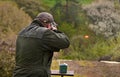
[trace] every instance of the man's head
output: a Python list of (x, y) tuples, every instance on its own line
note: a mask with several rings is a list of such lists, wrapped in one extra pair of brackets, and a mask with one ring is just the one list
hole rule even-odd
[(40, 12), (42, 13), (39, 13), (35, 19), (36, 20), (38, 20), (43, 26), (48, 28), (53, 26), (56, 27), (57, 25), (54, 21), (54, 20), (53, 16), (49, 13), (45, 12)]

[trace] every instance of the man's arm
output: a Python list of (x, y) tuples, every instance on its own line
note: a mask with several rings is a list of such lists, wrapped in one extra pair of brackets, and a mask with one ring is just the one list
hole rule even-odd
[(63, 49), (69, 47), (70, 43), (68, 37), (63, 33), (59, 31), (55, 30), (50, 30), (48, 29), (44, 34), (42, 40), (43, 38), (43, 43), (48, 46), (52, 48), (59, 49)]

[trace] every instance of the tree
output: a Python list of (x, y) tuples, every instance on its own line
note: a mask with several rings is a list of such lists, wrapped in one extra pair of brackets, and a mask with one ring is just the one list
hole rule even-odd
[(60, 1), (56, 0), (56, 3), (52, 9), (51, 7), (51, 11), (55, 17), (55, 18), (59, 20), (58, 22), (60, 23), (64, 22), (63, 21), (71, 24), (75, 26), (78, 26), (80, 23), (79, 24), (80, 20), (80, 16), (79, 18), (80, 13), (80, 9), (81, 9), (79, 4), (76, 0), (72, 1), (71, 0), (67, 0), (64, 2), (60, 0), (58, 0)]
[(89, 26), (96, 34), (100, 34), (105, 35), (103, 36), (107, 38), (111, 37), (115, 37), (118, 36), (118, 35), (120, 31), (120, 25), (119, 27), (120, 23), (120, 19), (119, 21), (120, 17), (120, 13), (119, 13), (120, 11), (115, 9), (114, 4), (114, 2), (106, 1), (102, 1), (104, 2), (95, 3), (91, 5), (89, 5), (89, 6), (85, 8), (86, 13), (87, 11), (87, 16), (89, 17), (92, 22)]
[(18, 4), (19, 8), (20, 8), (30, 15), (32, 18), (35, 18), (38, 13), (42, 11), (45, 11), (45, 8), (43, 8), (40, 2), (41, 1), (35, 0), (16, 0), (14, 1)]

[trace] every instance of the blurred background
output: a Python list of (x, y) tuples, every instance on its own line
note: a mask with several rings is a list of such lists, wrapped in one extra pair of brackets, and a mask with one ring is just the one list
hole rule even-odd
[[(44, 11), (49, 12), (53, 15), (55, 20), (58, 25), (58, 29), (67, 34), (70, 40), (71, 44), (69, 48), (62, 50), (58, 53), (55, 53), (53, 58), (54, 60), (63, 59), (74, 60), (82, 61), (80, 60), (95, 61), (107, 60), (114, 61), (120, 61), (120, 0), (0, 0), (0, 77), (11, 77), (13, 68), (15, 64), (14, 60), (15, 58), (15, 43), (17, 35), (21, 29), (22, 29), (30, 24), (32, 20), (36, 17), (37, 14)], [(78, 77), (80, 76), (75, 76)]]

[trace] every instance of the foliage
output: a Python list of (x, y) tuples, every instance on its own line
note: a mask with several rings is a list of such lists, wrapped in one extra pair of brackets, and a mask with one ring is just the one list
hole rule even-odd
[(0, 51), (0, 77), (12, 77), (14, 67), (15, 63), (14, 54), (13, 52), (4, 51)]
[(79, 2), (82, 4), (89, 4), (93, 2), (94, 1), (96, 0), (80, 0)]
[(64, 19), (62, 18), (64, 14), (62, 10), (64, 9), (62, 5), (62, 4), (61, 0), (57, 2), (56, 0), (56, 3), (50, 10), (53, 15), (56, 22), (57, 22), (60, 26), (62, 21)]
[(120, 0), (114, 0), (114, 7), (118, 10), (120, 10)]
[(46, 9), (42, 7), (41, 3), (37, 0), (16, 0), (14, 1), (18, 4), (19, 8), (23, 10), (27, 13), (33, 18), (35, 18), (38, 13), (45, 10)]
[[(56, 0), (38, 0), (45, 8), (49, 8), (50, 9), (51, 7), (53, 7), (56, 1)], [(58, 1), (58, 0), (57, 0)]]
[(70, 24), (65, 23), (61, 24), (60, 26), (58, 26), (60, 31), (61, 31), (67, 34), (69, 38), (70, 37), (71, 37), (76, 33), (76, 29)]
[[(105, 39), (100, 35), (96, 35), (93, 31), (88, 28), (89, 23), (90, 23), (88, 18), (85, 12), (82, 10), (81, 6), (77, 0), (73, 1), (69, 1), (69, 0), (64, 1), (60, 0), (60, 1), (53, 0), (51, 5), (47, 5), (52, 7), (50, 11), (53, 13), (55, 18), (60, 26), (58, 26), (59, 30), (63, 31), (65, 33), (69, 36), (71, 44), (67, 51), (69, 52), (67, 53), (65, 53), (59, 52), (64, 55), (59, 57), (63, 58), (74, 59), (88, 59), (92, 60), (96, 59), (101, 56), (110, 53), (109, 51), (113, 49), (111, 48), (114, 48), (113, 42), (110, 46), (109, 44), (110, 40), (104, 41)], [(15, 33), (16, 33), (22, 28), (30, 22), (31, 20), (28, 15), (24, 13), (22, 9), (18, 9), (16, 4), (12, 2), (12, 4), (9, 0), (8, 2), (2, 2), (0, 3), (0, 7), (3, 8), (3, 7), (7, 10), (1, 9), (0, 15), (1, 15), (0, 27), (1, 26), (0, 30), (3, 34), (1, 34), (1, 38), (2, 36), (3, 38), (5, 33), (5, 36), (8, 36), (8, 34), (6, 33), (10, 32), (10, 34), (14, 37)], [(33, 4), (30, 6), (31, 11), (33, 12), (35, 11), (31, 9), (39, 6), (37, 5), (43, 5), (44, 2), (50, 2), (48, 1), (42, 1), (40, 2), (42, 3), (38, 3), (41, 0), (32, 1), (34, 0), (26, 1), (28, 0), (24, 1), (26, 2), (25, 5), (23, 0), (23, 2), (19, 0), (14, 0), (20, 5), (18, 6), (25, 7), (29, 8), (28, 7), (29, 4)], [(67, 8), (65, 7), (63, 7), (67, 5), (68, 5), (68, 13), (70, 14), (66, 14), (66, 10)], [(83, 36), (88, 35), (89, 37), (87, 39)], [(38, 11), (40, 11), (41, 10), (35, 9)], [(119, 56), (114, 56), (115, 58)], [(65, 2), (68, 1), (68, 4)], [(46, 9), (47, 3), (46, 6), (44, 6)], [(14, 24), (16, 25), (18, 26), (14, 26)], [(77, 10), (81, 9), (80, 11)], [(51, 6), (54, 5), (54, 7)], [(68, 17), (65, 16), (68, 15)], [(66, 19), (69, 18), (68, 20)], [(2, 21), (5, 20), (7, 21)], [(56, 5), (55, 3), (56, 1)], [(27, 18), (27, 22), (26, 20)], [(60, 5), (57, 5), (58, 4)], [(76, 6), (73, 6), (74, 5)], [(33, 6), (35, 7), (32, 7)], [(34, 14), (35, 16), (35, 13)], [(76, 26), (77, 25), (79, 26)]]
[(0, 1), (0, 18), (1, 16), (0, 21), (0, 30), (1, 34), (0, 35), (1, 37), (8, 36), (6, 37), (10, 36), (10, 33), (13, 33), (14, 35), (18, 33), (18, 31), (20, 31), (23, 27), (28, 25), (29, 22), (30, 24), (31, 18), (22, 10), (18, 9), (16, 4), (14, 2), (6, 1)]
[(63, 52), (60, 52), (60, 54), (61, 54), (59, 58), (66, 59), (81, 60), (97, 60), (102, 56), (111, 55), (111, 54), (113, 55), (111, 60), (114, 60), (119, 61), (120, 56), (119, 55), (119, 49), (120, 45), (119, 47), (120, 41), (119, 43), (119, 38), (116, 40), (118, 40), (117, 43), (115, 42), (114, 38), (109, 39), (105, 40), (102, 38), (98, 40), (97, 36), (96, 39), (94, 39), (91, 37), (90, 37), (86, 39), (82, 36), (76, 36), (76, 38), (74, 37), (71, 42), (71, 46), (69, 47), (69, 51), (67, 51), (67, 54)]
[(55, 18), (56, 19), (58, 20), (58, 23), (62, 23), (63, 21), (68, 23), (74, 26), (78, 26), (80, 21), (79, 14), (80, 12), (81, 14), (80, 10), (81, 11), (80, 5), (74, 1), (68, 0), (66, 0), (66, 3), (64, 3), (60, 0), (61, 1), (57, 1), (55, 5), (54, 4), (54, 8), (53, 6), (50, 11), (51, 11)]
[(113, 55), (111, 59), (115, 61), (119, 61), (120, 63), (120, 35), (117, 39), (112, 42), (114, 47), (115, 48), (111, 49), (111, 54)]
[[(69, 36), (71, 44), (69, 48), (60, 51), (58, 58), (66, 59), (83, 60), (96, 60), (100, 57), (106, 55), (113, 54), (112, 59), (113, 60), (120, 61), (120, 35), (114, 38), (104, 39), (103, 35), (99, 34), (100, 35), (96, 35), (96, 33), (88, 27), (89, 24), (91, 19), (88, 19), (89, 16), (87, 15), (86, 14), (81, 7), (81, 5), (88, 4), (95, 0), (51, 0), (53, 1), (45, 0), (4, 0), (0, 1), (0, 46), (0, 77), (10, 77), (12, 76), (13, 68), (15, 63), (14, 56), (14, 52), (9, 51), (13, 48), (10, 47), (15, 47), (16, 34), (24, 27), (28, 25), (31, 21), (30, 15), (33, 19), (39, 12), (44, 11), (48, 11), (52, 13), (54, 15), (55, 19), (59, 26), (58, 25), (59, 30), (63, 32)], [(115, 22), (118, 22), (119, 13), (116, 14), (112, 16), (115, 16), (112, 18), (116, 19)], [(117, 12), (119, 11), (119, 7), (118, 3), (115, 2), (115, 8), (118, 9), (114, 11)], [(2, 44), (4, 41), (6, 45), (7, 43), (7, 47), (2, 46), (1, 41), (2, 39)], [(53, 66), (52, 69), (58, 69), (58, 67), (57, 66)], [(85, 38), (84, 36), (88, 34), (89, 38)], [(54, 65), (58, 65), (58, 63), (54, 63)], [(68, 5), (67, 3), (66, 1), (68, 1)], [(18, 5), (19, 7), (19, 8), (17, 7)], [(96, 30), (99, 31), (99, 30), (100, 29)], [(97, 17), (92, 17), (95, 18)], [(75, 76), (78, 77), (80, 76)], [(13, 44), (14, 42), (14, 46)]]
[(16, 3), (15, 3), (11, 1), (0, 1), (0, 34), (1, 32), (0, 37), (0, 77), (12, 77), (12, 75), (15, 63), (14, 57), (14, 53), (13, 51), (15, 47), (16, 34), (24, 27), (28, 25), (30, 23), (31, 19), (23, 10), (17, 8), (17, 7)]
[(114, 6), (114, 3), (109, 1), (104, 1), (106, 2), (100, 2), (96, 4), (96, 2), (93, 4), (86, 7), (85, 8), (86, 11), (88, 16), (92, 21), (92, 25), (91, 23), (89, 26), (95, 33), (99, 35), (100, 34), (105, 35), (103, 36), (107, 38), (111, 37), (115, 37), (119, 35), (118, 34), (120, 31), (120, 23), (119, 18), (120, 20), (120, 13), (119, 15), (120, 10), (116, 10)]

